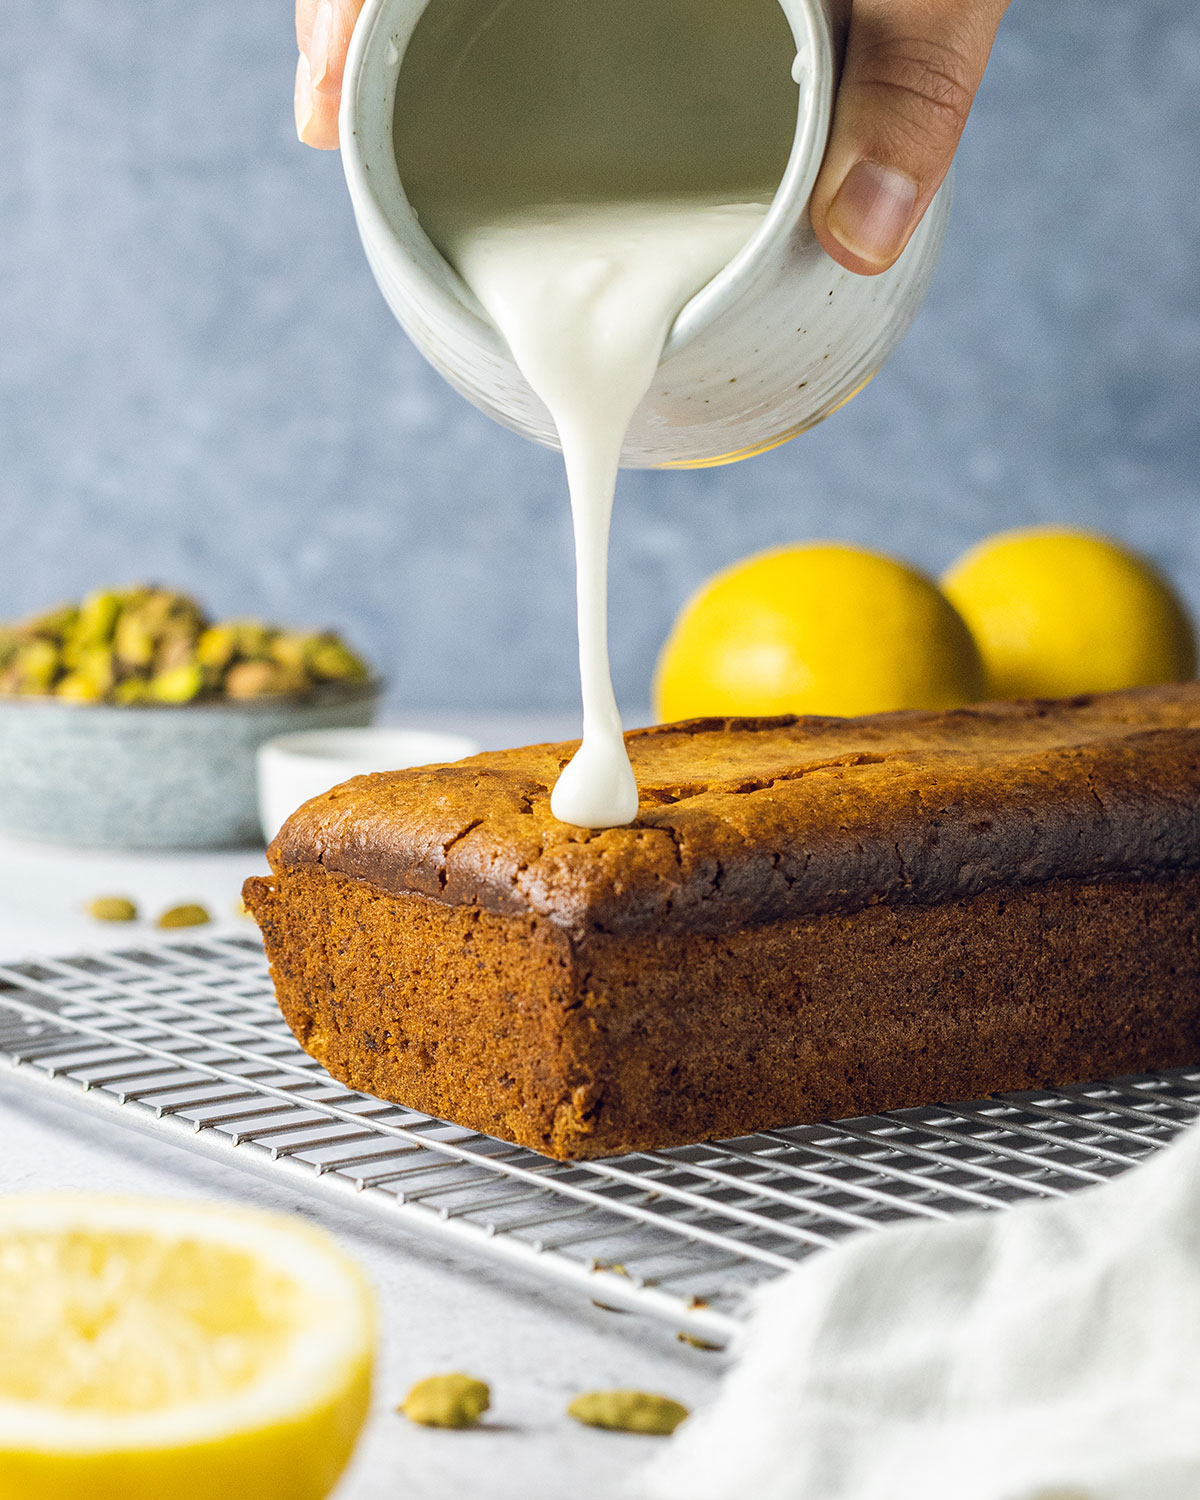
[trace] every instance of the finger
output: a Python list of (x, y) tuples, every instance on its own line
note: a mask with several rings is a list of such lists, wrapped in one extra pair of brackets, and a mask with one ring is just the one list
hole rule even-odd
[(319, 92), (312, 87), (309, 62), (305, 54), (301, 53), (297, 66), (294, 101), (296, 129), (299, 139), (306, 144), (322, 150), (335, 150), (339, 145), (338, 124), (339, 99), (335, 96)]
[(315, 13), (317, 8), (318, 0), (296, 0), (296, 34), (298, 50), (306, 54), (309, 47)]
[(316, 90), (340, 97), (346, 58), (352, 33), (364, 0), (318, 0), (309, 48), (309, 56), (313, 85)]
[(338, 144), (338, 111), (346, 58), (350, 39), (364, 0), (297, 0), (296, 13), (297, 38), (303, 64), (298, 68), (296, 84), (296, 123), (300, 140), (323, 149), (335, 149)]
[(812, 200), (811, 215), (820, 243), (836, 261), (859, 274), (875, 274), (888, 268), (900, 255), (948, 171), (982, 78), (1007, 0), (855, 0), (830, 140)]

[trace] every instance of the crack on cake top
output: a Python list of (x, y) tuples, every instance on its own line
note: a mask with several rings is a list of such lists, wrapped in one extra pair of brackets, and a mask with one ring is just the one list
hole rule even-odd
[(579, 940), (599, 934), (725, 930), (800, 915), (851, 911), (880, 901), (932, 903), (976, 894), (989, 887), (1122, 872), (1153, 875), (1200, 864), (1200, 683), (1065, 700), (987, 705), (941, 713), (909, 712), (852, 720), (801, 718), (705, 720), (632, 732), (627, 738), (642, 794), (639, 819), (629, 827), (589, 831), (555, 822), (548, 803), (555, 772), (574, 746), (552, 745), (487, 754), (462, 763), (358, 778), (305, 805), (287, 824), (270, 851), (274, 868), (320, 863), (330, 872), (448, 903), (543, 917)]

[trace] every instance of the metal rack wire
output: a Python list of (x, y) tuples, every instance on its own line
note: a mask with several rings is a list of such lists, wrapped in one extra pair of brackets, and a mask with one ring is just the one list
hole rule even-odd
[(301, 1050), (276, 1010), (261, 946), (250, 937), (206, 937), (0, 967), (0, 1050), (18, 1077), (133, 1126), (301, 1189), (331, 1196), (415, 1233), (437, 1236), (523, 1272), (570, 1287), (607, 1307), (644, 1313), (696, 1338), (722, 1345), (736, 1327), (747, 1292), (812, 1253), (859, 1231), (913, 1218), (938, 1219), (1066, 1193), (1116, 1175), (1200, 1115), (1200, 1069), (1179, 1070), (1048, 1092), (903, 1111), (873, 1118), (769, 1131), (739, 1139), (568, 1165), (344, 1088)]

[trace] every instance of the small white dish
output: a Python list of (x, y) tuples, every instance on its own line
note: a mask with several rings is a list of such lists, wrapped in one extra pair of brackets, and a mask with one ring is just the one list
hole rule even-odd
[(357, 775), (456, 761), (477, 753), (480, 746), (465, 736), (445, 732), (379, 728), (364, 728), (294, 733), (277, 737), (260, 746), (257, 755), (258, 804), (263, 833), (269, 844), (292, 812), (306, 801)]

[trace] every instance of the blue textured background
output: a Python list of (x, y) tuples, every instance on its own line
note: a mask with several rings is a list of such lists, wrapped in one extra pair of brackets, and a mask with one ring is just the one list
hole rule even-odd
[[(389, 318), (358, 248), (337, 159), (300, 149), (289, 118), (294, 49), (288, 4), (42, 0), (6, 9), (0, 77), (0, 613), (6, 618), (101, 582), (145, 576), (196, 589), (216, 609), (348, 629), (393, 675), (398, 701), (411, 705), (569, 706), (576, 694), (568, 513), (558, 460), (495, 428), (437, 381)], [(709, 571), (755, 548), (805, 536), (843, 537), (897, 552), (936, 570), (989, 529), (1042, 519), (1106, 527), (1156, 556), (1200, 609), (1200, 13), (1192, 0), (1015, 0), (963, 149), (954, 224), (934, 291), (912, 335), (881, 377), (833, 421), (784, 450), (730, 470), (625, 476), (614, 543), (614, 660), (623, 701), (644, 703), (654, 654), (677, 605)]]

